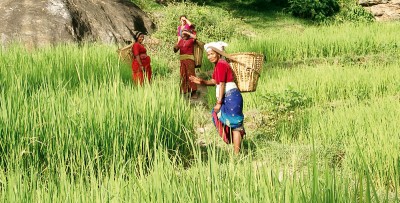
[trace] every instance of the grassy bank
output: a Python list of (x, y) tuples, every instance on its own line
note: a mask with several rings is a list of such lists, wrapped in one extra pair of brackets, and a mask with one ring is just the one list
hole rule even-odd
[[(101, 45), (63, 45), (28, 51), (16, 45), (0, 51), (0, 200), (4, 202), (138, 202), (399, 202), (400, 171), (399, 134), (397, 128), (400, 118), (400, 72), (398, 23), (351, 24), (315, 27), (299, 23), (294, 24), (286, 23), (273, 31), (266, 27), (253, 28), (241, 20), (253, 35), (239, 35), (225, 40), (229, 43), (228, 52), (257, 51), (267, 56), (256, 93), (244, 93), (246, 134), (241, 155), (232, 156), (232, 146), (224, 144), (211, 124), (208, 107), (191, 103), (179, 95), (179, 81), (177, 56), (171, 54), (171, 42), (149, 49), (155, 77), (153, 83), (138, 87), (132, 83), (130, 65), (119, 61), (115, 51), (118, 47)], [(212, 65), (206, 61), (201, 71), (212, 70)], [(161, 37), (170, 33), (157, 33)]]

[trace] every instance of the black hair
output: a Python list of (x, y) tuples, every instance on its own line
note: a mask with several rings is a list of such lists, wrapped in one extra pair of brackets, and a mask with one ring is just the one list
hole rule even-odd
[(185, 15), (181, 15), (179, 18), (179, 20), (183, 17), (187, 18), (187, 16)]
[(143, 33), (139, 31), (133, 36), (135, 40), (136, 41), (137, 41), (139, 37), (139, 36), (143, 34)]

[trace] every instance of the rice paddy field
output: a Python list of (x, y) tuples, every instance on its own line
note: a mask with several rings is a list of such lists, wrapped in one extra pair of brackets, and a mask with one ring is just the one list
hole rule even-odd
[[(389, 23), (351, 24), (324, 26), (295, 25), (273, 30), (261, 28), (254, 37), (239, 37), (229, 40), (228, 53), (251, 51), (263, 53), (266, 59), (256, 92), (243, 94), (246, 134), (240, 155), (233, 155), (233, 147), (222, 142), (212, 124), (210, 112), (213, 102), (213, 88), (209, 88), (205, 104), (192, 102), (179, 95), (179, 76), (177, 56), (167, 51), (150, 49), (154, 78), (153, 83), (138, 87), (132, 83), (130, 66), (118, 59), (115, 46), (97, 44), (63, 45), (27, 50), (16, 44), (0, 50), (0, 202), (7, 202), (391, 202), (400, 202), (400, 134), (398, 128), (400, 121), (400, 41), (398, 21)], [(212, 69), (212, 65), (206, 62), (200, 71)]]

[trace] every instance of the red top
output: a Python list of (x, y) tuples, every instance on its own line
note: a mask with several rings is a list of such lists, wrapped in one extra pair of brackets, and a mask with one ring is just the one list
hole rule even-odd
[(193, 55), (194, 51), (194, 46), (195, 40), (192, 38), (190, 38), (186, 40), (185, 39), (181, 39), (178, 43), (177, 45), (178, 45), (180, 52), (181, 56), (183, 54)]
[(137, 42), (132, 46), (133, 51), (132, 49), (132, 51), (134, 56), (136, 56), (142, 54), (146, 54), (147, 51), (145, 47), (141, 44)]
[(212, 77), (216, 82), (216, 84), (219, 84), (221, 82), (226, 82), (224, 83), (230, 82), (234, 82), (234, 79), (233, 72), (228, 62), (223, 59), (219, 59), (214, 69), (214, 71)]
[(181, 25), (177, 27), (177, 36), (181, 36), (182, 38), (182, 32), (183, 30), (184, 29), (190, 30), (191, 28), (192, 27), (187, 24), (185, 24), (184, 27), (182, 30)]
[(192, 34), (196, 35), (196, 32), (193, 26), (190, 26), (187, 24), (186, 23), (184, 27), (182, 30), (180, 25), (179, 27), (178, 25), (177, 30), (177, 36), (181, 36), (182, 38), (182, 34), (183, 29), (184, 29), (189, 30), (193, 33)]

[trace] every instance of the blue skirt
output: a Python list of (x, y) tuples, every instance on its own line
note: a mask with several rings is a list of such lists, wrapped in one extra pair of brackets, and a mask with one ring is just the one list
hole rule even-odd
[(231, 143), (232, 130), (236, 130), (240, 131), (243, 137), (245, 133), (243, 126), (244, 117), (243, 112), (243, 99), (241, 94), (239, 90), (235, 88), (225, 93), (222, 103), (220, 111), (217, 113), (212, 110), (213, 120), (214, 124), (216, 127), (220, 135), (226, 143)]

